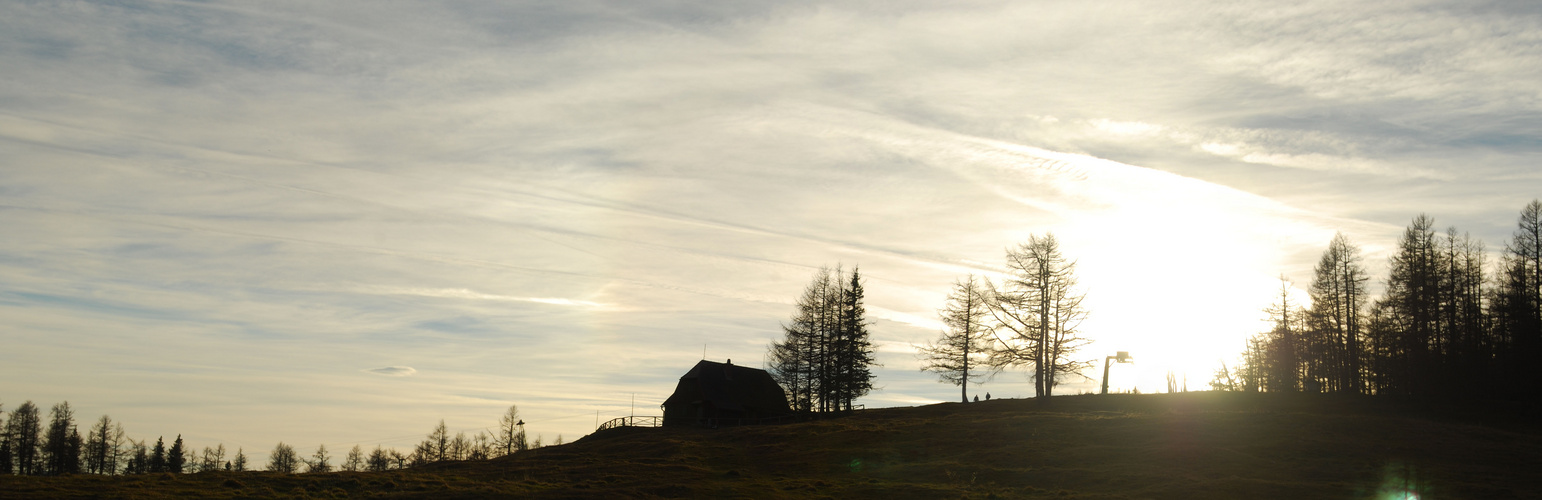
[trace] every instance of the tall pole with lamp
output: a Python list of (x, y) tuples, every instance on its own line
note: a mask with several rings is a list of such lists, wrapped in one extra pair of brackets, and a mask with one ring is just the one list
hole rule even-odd
[(1108, 356), (1105, 361), (1105, 367), (1102, 381), (1101, 394), (1107, 395), (1108, 391), (1108, 383), (1110, 362), (1117, 360), (1120, 363), (1133, 363), (1133, 359), (1127, 351), (1118, 351), (1115, 356)]

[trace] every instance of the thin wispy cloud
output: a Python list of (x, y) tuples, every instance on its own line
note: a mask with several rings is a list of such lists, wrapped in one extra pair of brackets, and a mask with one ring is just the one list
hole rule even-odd
[[(1097, 349), (1135, 350), (1154, 381), (1169, 367), (1199, 379), (1254, 330), (1282, 272), (1303, 283), (1323, 246), (1339, 230), (1365, 246), (1373, 270), (1410, 217), (1424, 211), (1499, 248), (1517, 211), (1542, 188), (1541, 12), (1511, 2), (1104, 3), (972, 1), (969, 5), (724, 2), (711, 4), (452, 2), (234, 3), (8, 2), (0, 11), (0, 264), (0, 398), (70, 401), (81, 414), (111, 413), (137, 437), (182, 434), (260, 454), (274, 444), (398, 438), (445, 420), (453, 429), (491, 425), (506, 404), (519, 404), (534, 433), (583, 435), (596, 417), (629, 411), (629, 396), (659, 401), (700, 357), (759, 360), (809, 278), (823, 265), (863, 270), (882, 366), (868, 407), (953, 399), (951, 389), (918, 372), (908, 346), (937, 334), (936, 311), (956, 277), (997, 272), (1003, 251), (1031, 234), (1054, 231), (1078, 264), (1093, 315), (1085, 326)], [(990, 390), (1007, 397), (1027, 384), (1008, 372)], [(314, 425), (317, 407), (340, 422)]]
[(366, 370), (367, 372), (379, 375), (397, 377), (413, 376), (418, 371), (411, 367), (403, 366), (389, 366), (387, 367), (376, 368)]

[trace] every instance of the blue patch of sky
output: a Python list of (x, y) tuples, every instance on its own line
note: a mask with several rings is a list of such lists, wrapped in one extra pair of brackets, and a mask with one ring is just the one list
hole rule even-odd
[(50, 37), (22, 37), (14, 41), (24, 52), (34, 58), (52, 60), (62, 60), (70, 58), (78, 44), (71, 41)]
[(187, 261), (195, 257), (207, 256), (206, 252), (195, 252), (169, 245), (146, 243), (131, 243), (109, 248), (104, 252), (113, 257), (145, 259), (167, 259), (177, 261)]
[[(162, 321), (187, 321), (191, 319), (182, 313), (146, 308), (117, 302), (70, 296), (31, 292), (9, 291), (0, 291), (0, 299), (8, 299), (12, 301), (19, 301), (21, 305), (32, 307), (48, 307), (95, 313), (113, 316)], [(237, 324), (229, 321), (218, 321), (218, 323)], [(203, 323), (213, 321), (197, 321)]]
[(615, 150), (604, 148), (573, 148), (558, 150), (546, 155), (545, 163), (564, 165), (569, 165), (573, 167), (596, 169), (604, 172), (623, 171), (638, 171), (644, 165), (640, 163), (619, 158)]
[(412, 325), (416, 328), (445, 333), (464, 334), (483, 334), (492, 333), (495, 329), (488, 327), (485, 322), (479, 319), (467, 316), (459, 316), (448, 318), (418, 322)]
[(1453, 146), (1467, 147), (1492, 148), (1514, 153), (1531, 153), (1542, 152), (1542, 136), (1531, 134), (1524, 134), (1493, 132), (1470, 135), (1453, 142)]
[(209, 331), (213, 333), (239, 333), (248, 337), (267, 338), (281, 336), (280, 332), (244, 322), (225, 319), (210, 318), (197, 311), (152, 308), (123, 302), (46, 293), (0, 290), (0, 304), (12, 305), (23, 308), (55, 308), (116, 318), (124, 318), (172, 323), (186, 323), (225, 327)]

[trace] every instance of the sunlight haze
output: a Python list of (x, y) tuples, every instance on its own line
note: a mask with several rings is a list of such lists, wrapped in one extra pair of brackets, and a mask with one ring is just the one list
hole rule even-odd
[[(531, 437), (577, 439), (613, 416), (656, 415), (681, 375), (702, 358), (757, 367), (819, 267), (861, 268), (877, 354), (876, 389), (858, 402), (870, 408), (955, 401), (960, 391), (921, 371), (913, 345), (937, 338), (938, 314), (955, 279), (972, 274), (998, 279), (1006, 249), (1050, 231), (1073, 261), (1090, 316), (1082, 330), (1096, 342), (1076, 355), (1097, 367), (1056, 387), (1058, 395), (1098, 391), (1104, 357), (1128, 350), (1137, 362), (1111, 371), (1113, 391), (1164, 392), (1169, 371), (1197, 391), (1260, 330), (1285, 275), (1304, 304), (1314, 264), (1337, 232), (1363, 247), (1373, 297), (1380, 294), (1390, 248), (1419, 212), (1484, 241), (1491, 258), (1504, 248), (1521, 207), (1542, 194), (1542, 9), (1513, 2), (970, 2), (959, 4), (840, 2), (201, 2), (5, 2), (0, 11), (0, 405), (71, 403), (82, 422), (109, 413), (136, 440), (181, 434), (191, 446), (241, 447), (258, 464), (279, 440), (301, 451), (383, 445), (408, 450), (442, 419), (452, 432), (490, 429), (507, 406), (517, 403)], [(1026, 370), (1015, 368), (970, 391), (995, 397), (1032, 397)]]

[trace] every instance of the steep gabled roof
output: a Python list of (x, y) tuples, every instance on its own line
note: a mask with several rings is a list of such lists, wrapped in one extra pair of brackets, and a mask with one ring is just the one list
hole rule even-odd
[(700, 398), (710, 402), (718, 409), (736, 411), (751, 411), (759, 413), (784, 413), (789, 412), (784, 391), (766, 371), (754, 368), (702, 360), (682, 377), (676, 391), (664, 404), (688, 404), (698, 397), (683, 388), (694, 385), (700, 392)]

